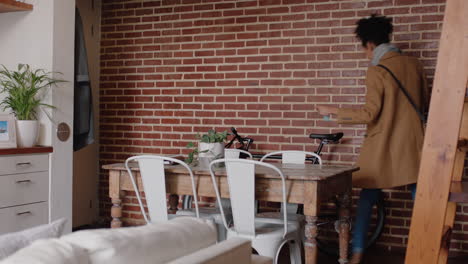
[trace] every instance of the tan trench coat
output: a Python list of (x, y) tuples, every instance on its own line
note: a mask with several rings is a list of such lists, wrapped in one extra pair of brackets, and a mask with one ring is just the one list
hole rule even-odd
[[(380, 67), (373, 66), (368, 69), (366, 81), (367, 90), (365, 106), (357, 109), (351, 109), (341, 108), (338, 112), (338, 122), (342, 124), (367, 124), (367, 134), (363, 143), (358, 161), (358, 165), (361, 169), (353, 175), (353, 186), (363, 188), (390, 188), (415, 183), (417, 180), (423, 142), (423, 126), (417, 114), (390, 74)], [(416, 58), (395, 52), (389, 52), (381, 58), (380, 63), (390, 69), (401, 82), (419, 107), (424, 103), (428, 106), (429, 94), (422, 65)]]

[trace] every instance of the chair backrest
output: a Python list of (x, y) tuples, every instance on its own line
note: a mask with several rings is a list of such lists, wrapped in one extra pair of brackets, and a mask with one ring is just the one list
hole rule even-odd
[(253, 157), (251, 153), (247, 151), (239, 149), (225, 149), (224, 158), (230, 159), (231, 158), (239, 158), (241, 153), (248, 155), (249, 158), (252, 159), (253, 159)]
[[(214, 165), (225, 162), (230, 196), (230, 197), (234, 223), (234, 231), (242, 235), (255, 236), (255, 216), (256, 212), (255, 207), (255, 166), (263, 166), (269, 168), (278, 174), (282, 182), (283, 206), (286, 206), (286, 192), (285, 177), (281, 170), (271, 164), (257, 161), (242, 159), (220, 159), (211, 162), (209, 168), (220, 209), (226, 229), (230, 229), (229, 228), (225, 220), (225, 214), (221, 204), (221, 198), (215, 176)], [(284, 226), (284, 236), (287, 232), (287, 215), (285, 211), (283, 214)]]
[(297, 151), (276, 151), (278, 152), (273, 152), (269, 153), (262, 157), (260, 161), (262, 161), (262, 162), (269, 157), (275, 155), (282, 155), (282, 163), (289, 164), (304, 164), (307, 155), (315, 157), (319, 164), (322, 165), (322, 161), (320, 156), (313, 152)]
[[(165, 180), (165, 171), (164, 167), (165, 163), (169, 163), (178, 164), (186, 168), (189, 173), (191, 178), (196, 214), (197, 218), (199, 218), (199, 209), (194, 176), (192, 171), (188, 165), (182, 161), (174, 158), (154, 155), (142, 155), (128, 158), (125, 163), (125, 166), (130, 178), (137, 197), (140, 208), (144, 218), (147, 223), (158, 221), (168, 221), (167, 202), (167, 196)], [(142, 181), (147, 203), (148, 211), (150, 216), (149, 220), (144, 208), (134, 173), (129, 166), (129, 162), (137, 160), (139, 167)]]
[[(269, 153), (262, 157), (260, 161), (263, 161), (269, 157), (275, 155), (282, 155), (282, 163), (285, 164), (304, 164), (305, 162), (306, 156), (309, 155), (315, 157), (319, 164), (322, 165), (322, 161), (320, 156), (313, 152), (295, 151), (279, 151), (275, 152)], [(296, 214), (298, 209), (298, 205), (296, 204), (289, 204), (285, 207), (281, 205), (281, 212), (286, 212), (289, 214)]]
[[(240, 157), (241, 152), (249, 157), (249, 159), (253, 159), (253, 157), (251, 153), (247, 151), (239, 149), (231, 148), (226, 148), (224, 151), (224, 158), (228, 159), (232, 158), (233, 159), (239, 159)], [(224, 209), (229, 208), (231, 208), (231, 203), (229, 199), (223, 199), (225, 198), (221, 199), (221, 202)], [(217, 202), (215, 207), (218, 208), (218, 204)]]

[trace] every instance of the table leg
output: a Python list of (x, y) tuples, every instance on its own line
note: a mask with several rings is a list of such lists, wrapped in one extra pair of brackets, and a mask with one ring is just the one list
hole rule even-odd
[(339, 232), (339, 245), (340, 249), (339, 250), (340, 254), (339, 263), (342, 264), (348, 263), (348, 251), (350, 236), (350, 217), (351, 197), (349, 193), (345, 193), (340, 197), (339, 220), (339, 224), (338, 228)]
[(313, 264), (317, 263), (317, 256), (318, 252), (317, 245), (317, 241), (316, 239), (318, 234), (318, 230), (317, 223), (318, 217), (316, 216), (306, 216), (305, 236), (306, 238), (305, 244), (304, 246), (306, 262), (308, 264)]
[(175, 194), (171, 194), (169, 197), (169, 210), (168, 210), (170, 214), (176, 214), (176, 213), (178, 209), (179, 200), (179, 196)]
[(111, 209), (111, 215), (112, 219), (111, 224), (111, 228), (117, 228), (122, 227), (122, 223), (121, 219), (122, 215), (122, 201), (121, 197), (125, 197), (125, 193), (124, 191), (120, 191), (118, 196), (114, 197), (111, 197), (112, 206)]
[(318, 255), (317, 241), (316, 239), (318, 235), (318, 228), (317, 224), (319, 211), (320, 199), (319, 199), (317, 183), (315, 182), (306, 182), (304, 185), (304, 213), (306, 221), (305, 230), (305, 236), (306, 240), (304, 245), (305, 257), (305, 264), (316, 264)]
[(110, 170), (109, 175), (109, 194), (112, 203), (111, 212), (112, 221), (111, 222), (111, 228), (117, 228), (122, 226), (121, 218), (122, 216), (122, 201), (121, 197), (125, 197), (125, 192), (120, 190), (120, 170)]

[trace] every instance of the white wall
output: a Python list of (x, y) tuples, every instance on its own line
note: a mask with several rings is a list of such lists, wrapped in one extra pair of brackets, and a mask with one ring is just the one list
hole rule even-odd
[[(51, 71), (53, 70), (53, 0), (29, 0), (28, 3), (34, 4), (34, 10), (31, 12), (24, 12), (4, 13), (0, 14), (0, 63), (11, 69), (16, 69), (18, 63), (30, 64), (32, 67), (44, 69)], [(39, 144), (44, 145), (52, 145), (51, 121), (44, 115), (40, 115), (41, 130)], [(4, 97), (0, 93), (0, 98)]]
[(75, 0), (26, 0), (34, 6), (34, 10), (29, 12), (0, 13), (0, 63), (9, 68), (15, 68), (18, 63), (30, 64), (33, 68), (41, 68), (50, 71), (64, 73), (53, 77), (64, 79), (68, 82), (54, 89), (48, 100), (58, 108), (51, 121), (44, 115), (40, 116), (41, 129), (39, 143), (43, 145), (50, 145), (54, 146), (54, 152), (51, 156), (50, 195), (50, 220), (65, 217), (69, 219), (67, 230), (71, 230), (72, 200), (72, 135), (67, 142), (60, 142), (56, 136), (56, 125), (61, 122), (67, 122), (73, 132), (73, 103), (74, 37)]
[(75, 0), (83, 21), (84, 36), (87, 50), (89, 72), (91, 84), (94, 113), (94, 128), (95, 142), (79, 150), (74, 152), (74, 158), (73, 163), (74, 167), (73, 178), (73, 226), (77, 227), (94, 223), (99, 218), (98, 211), (99, 159), (99, 146), (98, 141), (99, 117), (99, 78), (100, 34), (100, 28), (101, 0)]
[(52, 220), (65, 216), (69, 219), (68, 226), (68, 231), (71, 231), (72, 221), (72, 205), (73, 165), (73, 132), (74, 78), (74, 43), (75, 21), (75, 0), (46, 0), (54, 2), (53, 25), (54, 38), (53, 39), (53, 72), (61, 71), (64, 80), (69, 81), (53, 92), (53, 104), (59, 109), (54, 114), (54, 122), (60, 123), (61, 122), (67, 123), (70, 127), (71, 132), (68, 141), (62, 143), (54, 134), (52, 137), (52, 142), (54, 149), (54, 154), (52, 155), (51, 184), (51, 207), (50, 216)]

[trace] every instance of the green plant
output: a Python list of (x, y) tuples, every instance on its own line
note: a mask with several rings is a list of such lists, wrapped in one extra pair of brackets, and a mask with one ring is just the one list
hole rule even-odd
[[(196, 137), (200, 142), (207, 143), (222, 143), (227, 139), (228, 133), (227, 131), (221, 132), (219, 133), (212, 129), (210, 129), (207, 134), (202, 134), (204, 135), (197, 134)], [(208, 152), (208, 150), (204, 150), (200, 152), (196, 146), (193, 142), (189, 142), (186, 147), (192, 150), (189, 154), (188, 152), (188, 158), (184, 160), (186, 163), (191, 164), (193, 163), (196, 157), (199, 153), (204, 153)]]
[(18, 120), (33, 120), (37, 119), (37, 112), (40, 107), (50, 108), (52, 109), (56, 107), (48, 104), (42, 103), (42, 97), (48, 89), (60, 82), (65, 82), (62, 80), (58, 80), (49, 76), (53, 73), (41, 69), (33, 70), (28, 64), (19, 64), (16, 71), (7, 69), (3, 64), (0, 70), (0, 92), (5, 93), (6, 97), (0, 102), (0, 106), (3, 107), (3, 111), (10, 108)]
[(203, 135), (198, 134), (197, 133), (196, 138), (200, 140), (200, 142), (207, 143), (220, 143), (224, 142), (227, 138), (228, 132), (226, 131), (219, 133), (212, 129), (210, 129), (207, 134), (203, 134)]
[[(191, 149), (191, 152), (188, 153), (188, 157), (185, 160), (186, 163), (188, 164), (192, 164), (194, 161), (199, 152), (198, 149), (193, 142), (189, 142), (186, 147), (186, 148)], [(203, 153), (208, 151), (206, 150), (207, 151), (202, 151)]]

